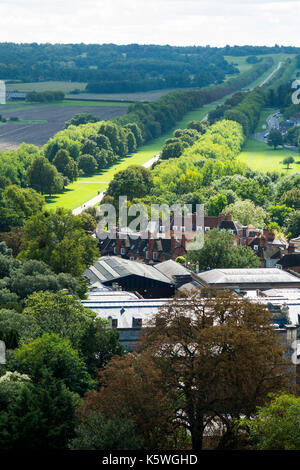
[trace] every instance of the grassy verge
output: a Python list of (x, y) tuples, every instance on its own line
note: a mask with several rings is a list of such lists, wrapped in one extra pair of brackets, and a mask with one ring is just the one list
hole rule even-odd
[[(243, 149), (239, 156), (239, 159), (247, 164), (252, 169), (264, 172), (271, 171), (278, 171), (286, 174), (300, 171), (300, 154), (284, 149), (280, 149), (274, 150), (265, 143), (252, 139), (248, 139), (245, 144)], [(284, 158), (290, 155), (294, 157), (295, 162), (288, 171), (282, 163)]]

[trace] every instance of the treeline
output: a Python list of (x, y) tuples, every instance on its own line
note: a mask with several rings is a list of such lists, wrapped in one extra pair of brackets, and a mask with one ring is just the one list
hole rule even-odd
[(222, 82), (227, 74), (238, 73), (238, 69), (229, 64), (219, 52), (217, 48), (201, 47), (179, 47), (131, 44), (126, 46), (119, 46), (112, 44), (101, 45), (69, 44), (25, 44), (3, 43), (0, 46), (0, 76), (6, 79), (26, 81), (65, 80), (70, 81), (89, 82), (88, 90), (106, 92), (136, 91), (160, 88), (202, 86), (214, 83)]
[(288, 59), (286, 63), (281, 67), (267, 86), (256, 89), (250, 92), (240, 92), (236, 93), (230, 98), (226, 100), (224, 104), (211, 111), (208, 116), (209, 123), (213, 123), (221, 119), (226, 119), (233, 120), (240, 123), (243, 127), (245, 135), (248, 136), (254, 132), (259, 121), (261, 111), (264, 106), (279, 107), (289, 103), (292, 92), (291, 85), (291, 76), (295, 69), (295, 62)]
[(58, 91), (48, 91), (38, 92), (32, 91), (34, 92), (28, 92), (26, 95), (26, 101), (31, 102), (43, 102), (41, 103), (50, 102), (63, 101), (64, 99), (64, 92)]

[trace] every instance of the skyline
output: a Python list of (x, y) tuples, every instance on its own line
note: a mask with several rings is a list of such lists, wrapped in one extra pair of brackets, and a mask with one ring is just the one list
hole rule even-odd
[(83, 3), (78, 0), (46, 0), (42, 4), (35, 0), (0, 0), (0, 42), (33, 43), (67, 43), (130, 44), (130, 43), (186, 46), (191, 45), (221, 47), (227, 45), (262, 45), (271, 46), (275, 44), (300, 46), (300, 38), (298, 34), (298, 19), (300, 15), (300, 0), (243, 0), (228, 0), (225, 4), (218, 0), (184, 0), (152, 0), (150, 4), (145, 0), (133, 0), (129, 3), (124, 0), (87, 0)]

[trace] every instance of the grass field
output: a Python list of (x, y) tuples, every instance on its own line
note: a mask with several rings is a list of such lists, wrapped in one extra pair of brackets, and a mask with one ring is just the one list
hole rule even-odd
[(192, 120), (202, 120), (207, 113), (217, 105), (215, 104), (206, 105), (199, 109), (187, 113), (181, 121), (170, 131), (166, 134), (154, 140), (149, 144), (140, 147), (139, 151), (126, 158), (120, 159), (119, 162), (103, 172), (87, 178), (82, 176), (75, 182), (69, 185), (63, 193), (47, 198), (47, 208), (64, 207), (68, 209), (73, 209), (83, 204), (94, 197), (100, 192), (105, 190), (115, 174), (131, 165), (137, 164), (142, 165), (156, 155), (161, 149), (164, 143), (165, 139), (172, 136), (173, 130), (180, 128), (186, 128), (188, 122)]
[[(274, 150), (265, 143), (252, 139), (248, 139), (242, 151), (239, 156), (239, 159), (247, 164), (252, 169), (264, 172), (271, 171), (278, 171), (285, 174), (300, 171), (300, 154), (283, 149)], [(295, 161), (288, 171), (283, 165), (282, 162), (284, 158), (290, 155), (294, 157)]]
[(59, 81), (46, 81), (44, 82), (21, 83), (6, 84), (6, 90), (9, 91), (30, 92), (31, 91), (41, 92), (46, 91), (61, 91), (65, 93), (69, 93), (75, 89), (77, 89), (81, 91), (85, 90), (86, 83), (77, 82)]

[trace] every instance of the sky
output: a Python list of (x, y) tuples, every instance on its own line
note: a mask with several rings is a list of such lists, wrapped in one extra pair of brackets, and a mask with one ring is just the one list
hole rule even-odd
[(104, 43), (125, 44), (136, 43), (140, 44), (199, 45), (221, 46), (238, 44), (265, 45), (270, 46), (274, 44), (300, 46), (299, 22), (300, 14), (300, 0), (94, 0), (0, 0), (0, 42), (36, 43)]

